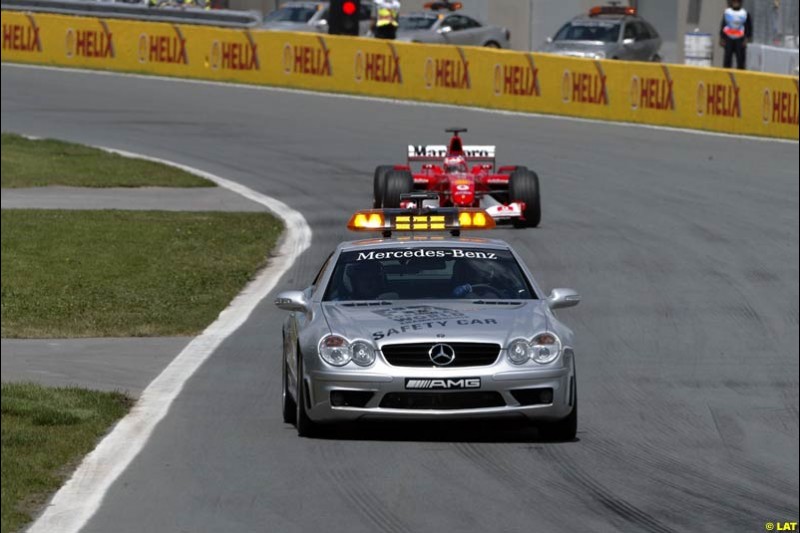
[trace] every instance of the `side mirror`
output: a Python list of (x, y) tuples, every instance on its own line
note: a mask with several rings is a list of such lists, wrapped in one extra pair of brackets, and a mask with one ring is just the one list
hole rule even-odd
[(452, 27), (448, 26), (442, 26), (442, 27), (438, 29), (438, 33), (442, 34), (451, 32), (452, 31)]
[(623, 40), (623, 45), (625, 46), (629, 46), (633, 44), (634, 44), (635, 40), (632, 38), (626, 38), (624, 39)]
[(286, 291), (279, 294), (275, 300), (275, 305), (282, 310), (291, 311), (308, 311), (308, 303), (303, 292), (294, 290), (292, 291)]
[(548, 304), (551, 309), (556, 309), (572, 307), (578, 305), (580, 302), (580, 297), (578, 293), (572, 289), (564, 288), (557, 288), (552, 290), (551, 294), (547, 299)]

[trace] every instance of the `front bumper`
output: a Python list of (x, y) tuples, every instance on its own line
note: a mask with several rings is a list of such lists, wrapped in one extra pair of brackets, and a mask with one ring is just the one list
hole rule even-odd
[(596, 60), (607, 59), (607, 52), (599, 50), (595, 51), (578, 51), (562, 50), (560, 51), (555, 51), (547, 52), (557, 55), (568, 57), (573, 57)]
[[(533, 421), (563, 419), (572, 411), (575, 394), (574, 366), (570, 360), (563, 367), (512, 369), (508, 366), (472, 367), (445, 370), (404, 367), (384, 367), (377, 371), (339, 370), (323, 368), (311, 370), (305, 377), (309, 393), (307, 415), (316, 422), (354, 421), (361, 419), (389, 419), (430, 420), (476, 418), (526, 418)], [(456, 380), (467, 378), (480, 378), (480, 388), (449, 390), (409, 390), (406, 385), (406, 379), (427, 380), (433, 379)], [(361, 406), (333, 405), (332, 396), (342, 392), (356, 392), (369, 399)], [(532, 394), (537, 399), (533, 406), (519, 397)], [(484, 406), (474, 406), (489, 398), (493, 399)], [(410, 408), (393, 407), (399, 404), (414, 405)], [(553, 392), (540, 397), (538, 392), (549, 390)], [(462, 398), (466, 407), (458, 406)], [(447, 405), (437, 409), (437, 404)]]

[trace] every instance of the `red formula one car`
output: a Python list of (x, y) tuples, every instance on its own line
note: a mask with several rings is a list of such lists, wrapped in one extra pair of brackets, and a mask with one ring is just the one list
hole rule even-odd
[[(408, 145), (408, 162), (404, 165), (383, 165), (376, 168), (374, 178), (374, 208), (409, 207), (401, 197), (416, 190), (438, 193), (440, 207), (483, 207), (497, 222), (510, 221), (517, 227), (537, 227), (541, 218), (541, 211), (538, 175), (523, 166), (495, 166), (495, 146), (477, 146), (463, 145), (459, 134), (468, 130), (461, 128), (451, 128), (444, 131), (453, 133), (449, 145)], [(412, 171), (411, 163), (421, 164), (419, 171)]]

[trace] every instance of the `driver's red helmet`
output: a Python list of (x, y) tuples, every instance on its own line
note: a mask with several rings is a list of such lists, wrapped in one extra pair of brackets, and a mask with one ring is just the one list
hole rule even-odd
[(446, 173), (463, 172), (467, 172), (467, 166), (465, 158), (462, 156), (449, 156), (444, 159), (444, 170)]

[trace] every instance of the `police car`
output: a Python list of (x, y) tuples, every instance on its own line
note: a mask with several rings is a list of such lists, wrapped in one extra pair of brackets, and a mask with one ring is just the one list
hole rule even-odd
[(579, 15), (562, 26), (553, 38), (548, 38), (546, 43), (540, 51), (563, 55), (593, 59), (612, 59), (661, 62), (660, 50), (662, 40), (654, 26), (638, 15), (634, 7), (610, 5), (593, 7), (587, 15)]
[(280, 293), (274, 303), (290, 313), (283, 326), (283, 419), (296, 425), (300, 436), (313, 436), (320, 424), (367, 419), (396, 419), (433, 420), (479, 417), (518, 417), (535, 423), (544, 439), (573, 440), (577, 427), (577, 399), (573, 332), (556, 317), (554, 310), (579, 304), (579, 295), (571, 289), (555, 289), (547, 296), (514, 250), (501, 240), (460, 236), (461, 231), (494, 227), (493, 218), (479, 208), (432, 208), (425, 198), (412, 197), (415, 208), (373, 209), (355, 213), (347, 226), (354, 231), (379, 232), (378, 236), (339, 244), (308, 288)]

